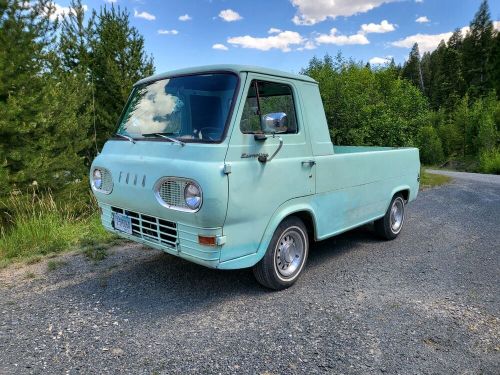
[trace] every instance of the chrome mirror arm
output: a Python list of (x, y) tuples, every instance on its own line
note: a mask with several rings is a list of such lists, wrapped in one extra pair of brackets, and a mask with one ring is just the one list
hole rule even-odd
[[(269, 157), (266, 155), (260, 155), (258, 158), (259, 162), (263, 163), (270, 162), (278, 153), (281, 149), (283, 145), (283, 141), (282, 137), (279, 137), (279, 144), (277, 150)], [(275, 137), (274, 133), (273, 135), (273, 139)]]

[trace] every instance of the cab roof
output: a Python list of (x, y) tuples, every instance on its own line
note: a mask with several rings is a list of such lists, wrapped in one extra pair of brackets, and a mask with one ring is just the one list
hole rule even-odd
[(134, 85), (137, 85), (152, 82), (161, 79), (177, 76), (195, 74), (200, 73), (217, 72), (221, 71), (232, 72), (237, 74), (249, 72), (290, 79), (303, 81), (311, 83), (318, 83), (313, 79), (304, 75), (295, 74), (277, 70), (268, 68), (253, 66), (230, 64), (222, 64), (220, 65), (211, 65), (187, 68), (167, 72), (155, 75), (140, 80)]

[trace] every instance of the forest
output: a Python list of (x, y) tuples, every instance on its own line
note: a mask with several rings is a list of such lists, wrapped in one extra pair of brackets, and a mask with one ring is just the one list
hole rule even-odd
[[(98, 10), (87, 11), (81, 0), (72, 0), (70, 13), (63, 17), (56, 16), (51, 0), (22, 1), (18, 0), (0, 0), (0, 261), (30, 255), (41, 255), (70, 248), (78, 244), (112, 240), (101, 228), (89, 189), (88, 172), (91, 161), (105, 142), (116, 130), (116, 124), (133, 84), (139, 79), (154, 73), (154, 60), (145, 51), (143, 36), (130, 23), (128, 10), (113, 5), (103, 6)], [(413, 47), (406, 62), (378, 67), (344, 58), (341, 54), (312, 59), (302, 72), (319, 81), (333, 143), (344, 145), (419, 146), (422, 164), (489, 173), (500, 173), (500, 33), (494, 29), (487, 1), (483, 1), (465, 33), (458, 28), (448, 40), (443, 40), (433, 52), (420, 55), (417, 44)]]
[(379, 68), (343, 58), (339, 53), (335, 58), (326, 55), (323, 59), (313, 58), (302, 72), (316, 79), (319, 83), (333, 142), (337, 144), (352, 145), (415, 146), (420, 148), (421, 163), (476, 172), (500, 174), (499, 131), (500, 125), (500, 33), (494, 29), (487, 2), (483, 0), (465, 35), (460, 28), (455, 30), (449, 40), (443, 40), (433, 52), (420, 55), (418, 45), (414, 45), (406, 61), (402, 66), (391, 63)]

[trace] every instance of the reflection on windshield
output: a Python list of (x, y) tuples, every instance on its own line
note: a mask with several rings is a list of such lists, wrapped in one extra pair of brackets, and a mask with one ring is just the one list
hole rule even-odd
[(171, 129), (171, 132), (175, 132), (180, 122), (180, 112), (184, 104), (178, 97), (165, 93), (165, 88), (169, 80), (158, 81), (146, 87), (140, 88), (138, 94), (143, 99), (135, 101), (127, 117), (123, 130), (130, 134), (139, 134), (163, 132), (167, 129)]
[(154, 136), (154, 133), (163, 133), (182, 140), (205, 141), (221, 141), (237, 82), (237, 76), (230, 74), (221, 74), (204, 74), (172, 78), (157, 81), (150, 84), (136, 87), (119, 126), (118, 134), (126, 135), (138, 139), (148, 136)]

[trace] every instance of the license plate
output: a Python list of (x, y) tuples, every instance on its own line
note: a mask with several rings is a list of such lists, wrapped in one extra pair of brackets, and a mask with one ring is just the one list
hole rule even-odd
[(114, 213), (114, 227), (115, 229), (128, 234), (132, 234), (132, 224), (131, 219), (129, 216), (122, 214), (118, 213)]

